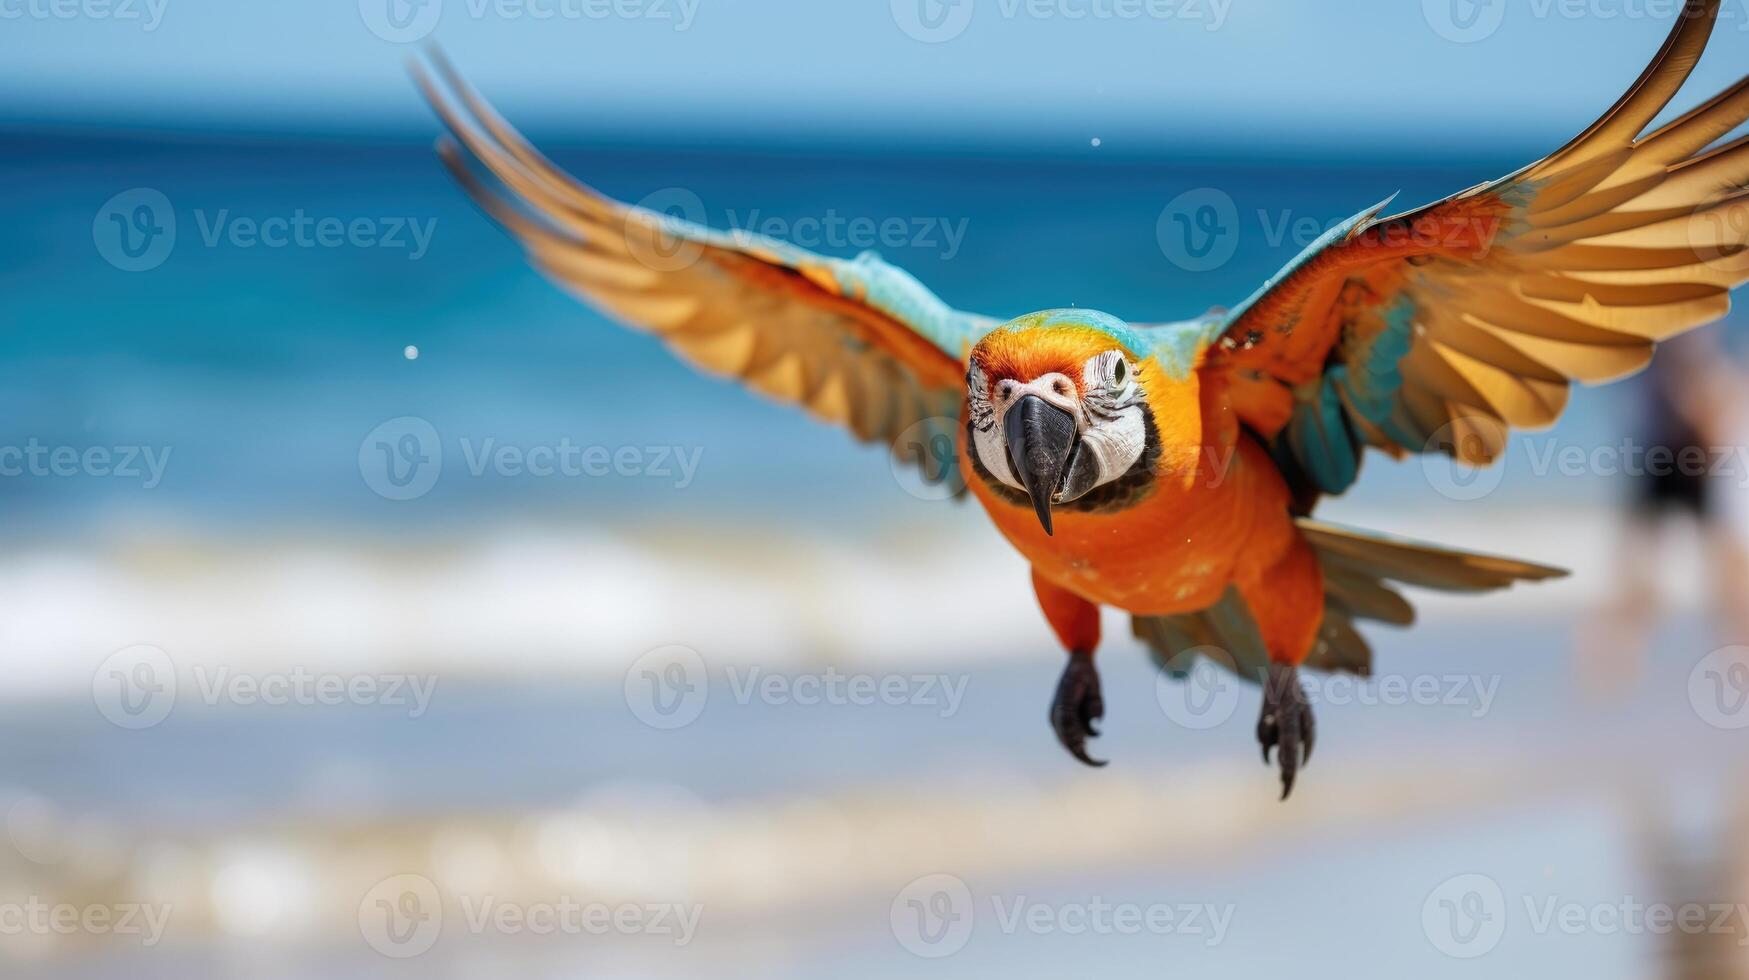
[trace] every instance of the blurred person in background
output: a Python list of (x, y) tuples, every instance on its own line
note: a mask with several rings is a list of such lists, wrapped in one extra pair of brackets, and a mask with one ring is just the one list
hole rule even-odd
[(1613, 573), (1614, 581), (1603, 609), (1581, 630), (1582, 678), (1593, 692), (1619, 695), (1638, 676), (1640, 661), (1664, 606), (1662, 591), (1669, 586), (1672, 531), (1692, 526), (1703, 567), (1699, 570), (1719, 644), (1749, 643), (1749, 549), (1744, 546), (1749, 524), (1749, 502), (1744, 501), (1741, 446), (1746, 405), (1742, 392), (1744, 376), (1712, 331), (1702, 331), (1662, 345), (1638, 388), (1636, 419), (1644, 452), (1625, 471), (1632, 484)]

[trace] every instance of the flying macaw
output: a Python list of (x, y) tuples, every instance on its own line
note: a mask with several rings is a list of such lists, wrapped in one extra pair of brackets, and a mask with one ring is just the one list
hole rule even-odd
[(1315, 503), (1354, 484), (1367, 446), (1395, 456), (1435, 451), (1481, 466), (1500, 455), (1508, 428), (1547, 428), (1562, 413), (1572, 382), (1603, 383), (1648, 364), (1656, 342), (1725, 315), (1731, 289), (1749, 279), (1749, 138), (1707, 149), (1749, 117), (1749, 78), (1657, 131), (1641, 135), (1687, 80), (1715, 27), (1720, 0), (1690, 0), (1664, 47), (1634, 87), (1594, 125), (1557, 152), (1509, 176), (1389, 218), (1378, 205), (1333, 228), (1235, 309), (1181, 322), (1133, 325), (1091, 309), (1052, 309), (1004, 321), (951, 308), (911, 276), (870, 253), (851, 260), (820, 256), (762, 236), (724, 233), (606, 198), (557, 169), (502, 120), (438, 57), (439, 80), (416, 68), (417, 81), (450, 130), (438, 153), (467, 191), (523, 245), (536, 267), (595, 307), (659, 337), (685, 360), (907, 454), (896, 439), (918, 423), (952, 429), (967, 486), (1001, 533), (1030, 563), (1036, 600), (1068, 656), (1048, 717), (1061, 744), (1082, 763), (1104, 711), (1095, 659), (1102, 605), (1130, 612), (1134, 631), (1168, 667), (1217, 647), (1230, 668), (1263, 686), (1257, 734), (1266, 764), (1276, 748), (1284, 800), (1314, 745), (1314, 720), (1297, 670), (1370, 671), (1371, 653), (1356, 620), (1409, 624), (1414, 616), (1397, 585), (1480, 592), (1564, 574), (1555, 568), (1391, 539), (1312, 521)]

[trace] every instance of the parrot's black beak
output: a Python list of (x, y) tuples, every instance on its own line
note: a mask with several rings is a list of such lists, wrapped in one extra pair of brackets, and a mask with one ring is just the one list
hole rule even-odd
[(1060, 501), (1059, 486), (1077, 439), (1077, 425), (1072, 414), (1050, 404), (1037, 395), (1027, 395), (1005, 412), (1004, 425), (1011, 465), (1025, 487), (1046, 535), (1053, 534), (1051, 506), (1054, 496)]

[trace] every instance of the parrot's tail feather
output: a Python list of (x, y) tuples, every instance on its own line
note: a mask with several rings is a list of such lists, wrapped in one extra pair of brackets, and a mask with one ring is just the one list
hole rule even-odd
[[(1413, 607), (1393, 586), (1409, 585), (1449, 592), (1482, 592), (1505, 588), (1518, 581), (1538, 581), (1567, 575), (1564, 570), (1528, 562), (1458, 550), (1349, 529), (1303, 518), (1296, 523), (1317, 554), (1325, 579), (1325, 614), (1318, 642), (1304, 664), (1311, 669), (1369, 676), (1372, 672), (1372, 649), (1356, 629), (1356, 620), (1369, 620), (1407, 627), (1416, 619)], [(1132, 618), (1132, 633), (1147, 643), (1160, 667), (1176, 676), (1187, 676), (1202, 657), (1249, 680), (1261, 680), (1269, 659), (1254, 622), (1237, 590), (1230, 588), (1218, 603), (1199, 612), (1169, 616), (1137, 616)]]
[(1148, 645), (1157, 664), (1171, 675), (1181, 678), (1189, 675), (1200, 659), (1207, 659), (1248, 679), (1259, 680), (1269, 659), (1254, 621), (1237, 590), (1230, 587), (1218, 603), (1198, 612), (1167, 616), (1132, 616), (1132, 633)]
[[(1317, 553), (1326, 577), (1346, 586), (1355, 578), (1368, 582), (1402, 602), (1401, 598), (1383, 585), (1386, 581), (1450, 592), (1482, 592), (1505, 588), (1518, 581), (1537, 581), (1565, 576), (1565, 570), (1524, 561), (1463, 551), (1336, 526), (1302, 517), (1295, 523)], [(1407, 618), (1395, 619), (1384, 616), (1364, 616), (1406, 626), (1413, 618), (1412, 610), (1402, 603)]]

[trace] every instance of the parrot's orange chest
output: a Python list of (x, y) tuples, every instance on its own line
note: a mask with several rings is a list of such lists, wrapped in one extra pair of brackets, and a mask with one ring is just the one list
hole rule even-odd
[(1148, 497), (1127, 510), (1110, 513), (1060, 512), (1055, 518), (1054, 535), (1046, 535), (1031, 510), (999, 496), (974, 479), (972, 489), (998, 529), (1043, 577), (1089, 600), (1140, 614), (1168, 614), (1202, 609), (1216, 602), (1229, 584), (1250, 526), (1250, 511), (1240, 495), (1223, 486), (1213, 487), (1158, 485)]
[[(1031, 507), (990, 487), (979, 474), (967, 479), (971, 490), (1004, 537), (1048, 580), (1091, 601), (1139, 614), (1162, 615), (1203, 609), (1217, 601), (1230, 583), (1249, 537), (1259, 492), (1267, 492), (1268, 480), (1258, 480), (1261, 466), (1274, 473), (1266, 457), (1245, 440), (1205, 438), (1202, 392), (1194, 375), (1179, 382), (1156, 376), (1148, 398), (1163, 449), (1155, 481), (1146, 493), (1125, 507), (1103, 511), (1053, 510), (1054, 534), (1046, 535)], [(973, 474), (962, 426), (959, 450), (962, 472)]]

